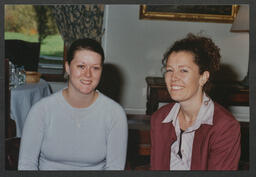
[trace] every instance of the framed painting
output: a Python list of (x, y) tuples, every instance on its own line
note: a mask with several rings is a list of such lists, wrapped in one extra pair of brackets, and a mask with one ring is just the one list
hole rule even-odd
[(185, 21), (206, 22), (227, 23), (232, 23), (234, 20), (238, 11), (239, 7), (238, 5), (141, 5), (140, 8), (140, 19), (161, 19), (168, 20)]

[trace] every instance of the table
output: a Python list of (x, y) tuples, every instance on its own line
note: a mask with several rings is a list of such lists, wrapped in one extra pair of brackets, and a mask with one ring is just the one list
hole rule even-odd
[(23, 85), (11, 89), (11, 96), (10, 107), (11, 119), (15, 120), (16, 126), (16, 135), (17, 137), (21, 137), (24, 124), (25, 121), (28, 113), (33, 104), (34, 104), (42, 98), (47, 96), (51, 94), (51, 90), (49, 85), (45, 80), (41, 79), (38, 83), (27, 83)]

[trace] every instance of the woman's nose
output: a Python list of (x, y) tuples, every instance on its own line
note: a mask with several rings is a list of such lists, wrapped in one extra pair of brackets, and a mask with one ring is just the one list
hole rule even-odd
[(84, 71), (84, 75), (87, 77), (91, 77), (91, 71), (90, 67), (86, 67)]
[(174, 71), (171, 76), (171, 80), (174, 81), (178, 80), (178, 75), (176, 71)]

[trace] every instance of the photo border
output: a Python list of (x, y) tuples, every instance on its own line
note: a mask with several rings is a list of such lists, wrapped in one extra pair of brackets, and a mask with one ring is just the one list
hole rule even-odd
[(55, 177), (64, 176), (66, 177), (103, 176), (152, 176), (156, 177), (161, 176), (165, 177), (170, 175), (175, 177), (184, 176), (194, 177), (207, 176), (207, 177), (232, 176), (242, 177), (247, 176), (249, 177), (256, 176), (256, 151), (255, 153), (256, 146), (255, 133), (256, 125), (256, 91), (256, 76), (254, 72), (254, 68), (256, 68), (256, 35), (255, 37), (256, 29), (255, 19), (256, 9), (256, 5), (254, 0), (242, 1), (237, 1), (225, 0), (221, 1), (215, 0), (207, 0), (203, 1), (206, 4), (210, 4), (215, 2), (218, 4), (224, 3), (233, 4), (250, 4), (250, 22), (249, 59), (249, 82), (250, 86), (249, 88), (250, 118), (250, 128), (249, 132), (250, 136), (250, 171), (234, 171), (236, 172), (228, 171), (190, 171), (186, 172), (152, 171), (81, 171), (77, 172), (71, 171), (41, 171), (37, 172), (23, 171), (6, 171), (4, 161), (4, 146), (4, 119), (5, 115), (4, 94), (4, 26), (4, 4), (55, 4), (88, 3), (120, 4), (132, 4), (154, 3), (181, 3), (179, 4), (190, 3), (199, 4), (203, 2), (200, 0), (182, 1), (183, 0), (175, 1), (162, 1), (158, 0), (150, 1), (131, 1), (121, 2), (117, 0), (108, 1), (104, 1), (64, 0), (0, 0), (0, 71), (0, 114), (1, 119), (0, 126), (1, 131), (0, 136), (0, 159), (2, 160), (0, 164), (0, 176), (33, 176), (44, 177), (42, 176)]

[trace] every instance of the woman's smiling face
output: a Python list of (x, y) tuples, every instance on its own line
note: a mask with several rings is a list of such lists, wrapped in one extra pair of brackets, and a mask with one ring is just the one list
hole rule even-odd
[(189, 101), (195, 99), (199, 99), (202, 95), (202, 87), (206, 82), (208, 78), (207, 75), (210, 74), (206, 71), (201, 76), (199, 73), (199, 69), (198, 65), (194, 62), (194, 55), (190, 52), (184, 51), (180, 51), (178, 52), (172, 52), (168, 58), (166, 65), (165, 81), (167, 86), (168, 91), (172, 99), (178, 102), (184, 102)]
[(94, 92), (100, 80), (102, 71), (102, 59), (101, 55), (93, 51), (88, 50), (84, 49), (80, 49), (82, 50), (77, 50), (74, 55), (74, 57), (70, 63), (69, 65), (68, 62), (65, 63), (66, 71), (69, 75), (69, 87), (72, 87), (74, 91), (75, 90), (81, 93), (86, 95), (90, 94)]

